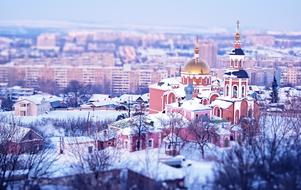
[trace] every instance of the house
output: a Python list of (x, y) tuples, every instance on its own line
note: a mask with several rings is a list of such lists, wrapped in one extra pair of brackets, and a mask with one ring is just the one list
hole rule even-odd
[(148, 120), (143, 116), (137, 115), (139, 116), (134, 116), (131, 118), (129, 118), (117, 121), (111, 124), (109, 127), (117, 132), (117, 147), (122, 148), (131, 152), (148, 148), (157, 148), (160, 146), (161, 142), (161, 130), (159, 130), (154, 127), (152, 122), (148, 122)]
[(14, 86), (7, 89), (7, 95), (11, 100), (15, 102), (16, 101), (20, 98), (18, 97), (29, 96), (34, 95), (34, 88), (26, 88), (18, 86)]
[[(28, 153), (36, 152), (42, 149), (44, 144), (44, 138), (36, 132), (33, 130), (29, 128), (17, 126), (10, 128), (8, 132), (12, 134), (10, 135), (9, 135), (7, 139), (3, 139), (0, 142), (1, 147), (0, 150), (3, 152), (9, 153), (13, 154)], [(10, 126), (6, 126), (4, 127), (8, 127)]]
[(115, 110), (118, 105), (115, 101), (111, 100), (100, 100), (102, 101), (90, 102), (86, 103), (88, 104), (84, 104), (80, 106), (82, 110), (83, 109), (91, 109), (96, 110), (94, 109), (101, 110)]
[(108, 147), (115, 147), (117, 143), (116, 140), (117, 134), (115, 130), (109, 128), (104, 130), (103, 130), (97, 133), (97, 149), (100, 150), (104, 149)]
[(67, 105), (65, 101), (64, 103), (64, 99), (62, 97), (54, 96), (56, 95), (45, 94), (41, 94), (45, 99), (45, 101), (48, 101), (50, 103), (52, 111), (53, 110), (59, 109), (63, 109), (67, 108)]
[(149, 99), (149, 95), (148, 93), (146, 94), (141, 95), (133, 94), (124, 94), (119, 97), (114, 98), (115, 101), (121, 104), (132, 104), (147, 103)]
[(58, 151), (59, 153), (64, 154), (65, 152), (78, 153), (76, 152), (83, 153), (91, 153), (96, 150), (97, 145), (96, 140), (96, 139), (86, 136), (82, 136), (72, 137), (62, 136), (64, 137), (54, 137), (50, 138), (51, 143), (53, 144)]
[(104, 101), (111, 100), (111, 97), (109, 95), (105, 94), (93, 94), (88, 101), (89, 102), (100, 102)]
[(68, 106), (67, 105), (64, 101), (57, 100), (50, 102), (50, 103), (52, 110), (62, 109), (66, 109)]
[(184, 144), (184, 142), (181, 137), (173, 133), (170, 133), (170, 134), (163, 138), (163, 144), (165, 149), (165, 153), (168, 155), (179, 155), (180, 151)]
[(14, 111), (16, 116), (37, 116), (48, 112), (51, 110), (51, 106), (50, 102), (46, 100), (46, 98), (42, 95), (31, 95), (33, 96), (28, 96), (20, 97), (14, 105)]

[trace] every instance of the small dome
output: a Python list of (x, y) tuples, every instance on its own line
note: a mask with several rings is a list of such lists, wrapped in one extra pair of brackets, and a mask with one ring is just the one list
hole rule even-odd
[(186, 94), (193, 94), (194, 90), (194, 88), (192, 84), (188, 84), (184, 89)]
[(193, 59), (189, 61), (185, 66), (183, 70), (185, 73), (190, 74), (206, 75), (210, 73), (210, 71), (209, 67), (204, 61), (200, 60), (197, 61), (199, 62), (195, 62), (195, 59)]

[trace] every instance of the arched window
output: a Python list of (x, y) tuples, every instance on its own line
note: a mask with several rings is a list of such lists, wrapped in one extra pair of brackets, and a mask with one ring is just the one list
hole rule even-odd
[(239, 112), (239, 110), (236, 110), (235, 113), (235, 123), (238, 124), (239, 122), (240, 117)]
[(237, 86), (233, 86), (233, 97), (236, 98), (237, 98)]
[(172, 93), (171, 92), (168, 96), (168, 104), (172, 103), (176, 101), (176, 98), (174, 94)]
[(226, 89), (226, 96), (229, 96), (229, 86), (227, 84)]
[(218, 117), (222, 117), (222, 109), (221, 108), (217, 108), (217, 115)]
[(239, 60), (239, 68), (243, 67), (242, 66), (242, 60)]
[(214, 114), (215, 116), (219, 116), (219, 113), (220, 111), (218, 107), (215, 107), (214, 110)]
[(232, 59), (230, 61), (231, 67), (235, 66), (234, 65), (234, 63)]
[(246, 96), (245, 95), (245, 86), (242, 86), (242, 97)]

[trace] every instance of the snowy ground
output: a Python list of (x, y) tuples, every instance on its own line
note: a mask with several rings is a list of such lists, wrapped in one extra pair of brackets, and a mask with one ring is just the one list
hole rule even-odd
[[(157, 180), (167, 180), (180, 179), (185, 178), (185, 185), (190, 189), (200, 189), (206, 184), (207, 180), (212, 179), (213, 172), (214, 162), (204, 161), (199, 161), (191, 160), (187, 157), (182, 163), (182, 168), (178, 168), (172, 167), (162, 162), (172, 158), (171, 156), (165, 154), (163, 148), (150, 149), (133, 152), (128, 152), (124, 150), (118, 150), (110, 147), (109, 151), (111, 151), (114, 156), (112, 163), (112, 168), (121, 168), (119, 169), (127, 168), (139, 173)], [(51, 177), (56, 177), (69, 175), (77, 173), (82, 171), (78, 170), (73, 166), (77, 164), (78, 160), (73, 153), (69, 152), (65, 152), (64, 154), (60, 154), (57, 161), (56, 161), (51, 168), (53, 172)]]
[[(201, 189), (205, 185), (208, 180), (212, 179), (213, 173), (214, 162), (201, 160), (197, 158), (198, 154), (196, 150), (190, 155), (184, 156), (185, 160), (182, 163), (182, 168), (175, 168), (168, 165), (162, 162), (174, 158), (165, 154), (164, 148), (157, 148), (155, 149), (148, 149), (129, 153), (125, 151), (121, 155), (120, 167), (125, 167), (137, 172), (145, 175), (154, 179), (161, 180), (168, 180), (185, 178), (185, 185), (190, 189)], [(199, 160), (198, 161), (190, 159), (194, 157)]]
[(6, 116), (10, 117), (14, 117), (15, 120), (24, 123), (30, 123), (44, 119), (49, 119), (47, 118), (54, 119), (75, 119), (82, 118), (87, 119), (88, 117), (95, 121), (114, 120), (116, 120), (117, 116), (126, 112), (111, 110), (97, 110), (93, 111), (89, 110), (57, 110), (55, 111), (50, 111), (49, 113), (40, 115), (38, 116), (22, 116), (24, 117), (18, 116), (14, 116), (14, 112), (3, 112), (0, 114)]

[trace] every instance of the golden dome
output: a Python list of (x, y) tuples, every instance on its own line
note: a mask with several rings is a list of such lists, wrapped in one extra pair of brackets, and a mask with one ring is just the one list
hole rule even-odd
[(210, 73), (210, 69), (208, 65), (203, 61), (202, 60), (198, 60), (198, 62), (195, 61), (195, 59), (193, 59), (189, 61), (185, 66), (183, 70), (185, 73), (190, 74), (202, 75), (206, 75)]

